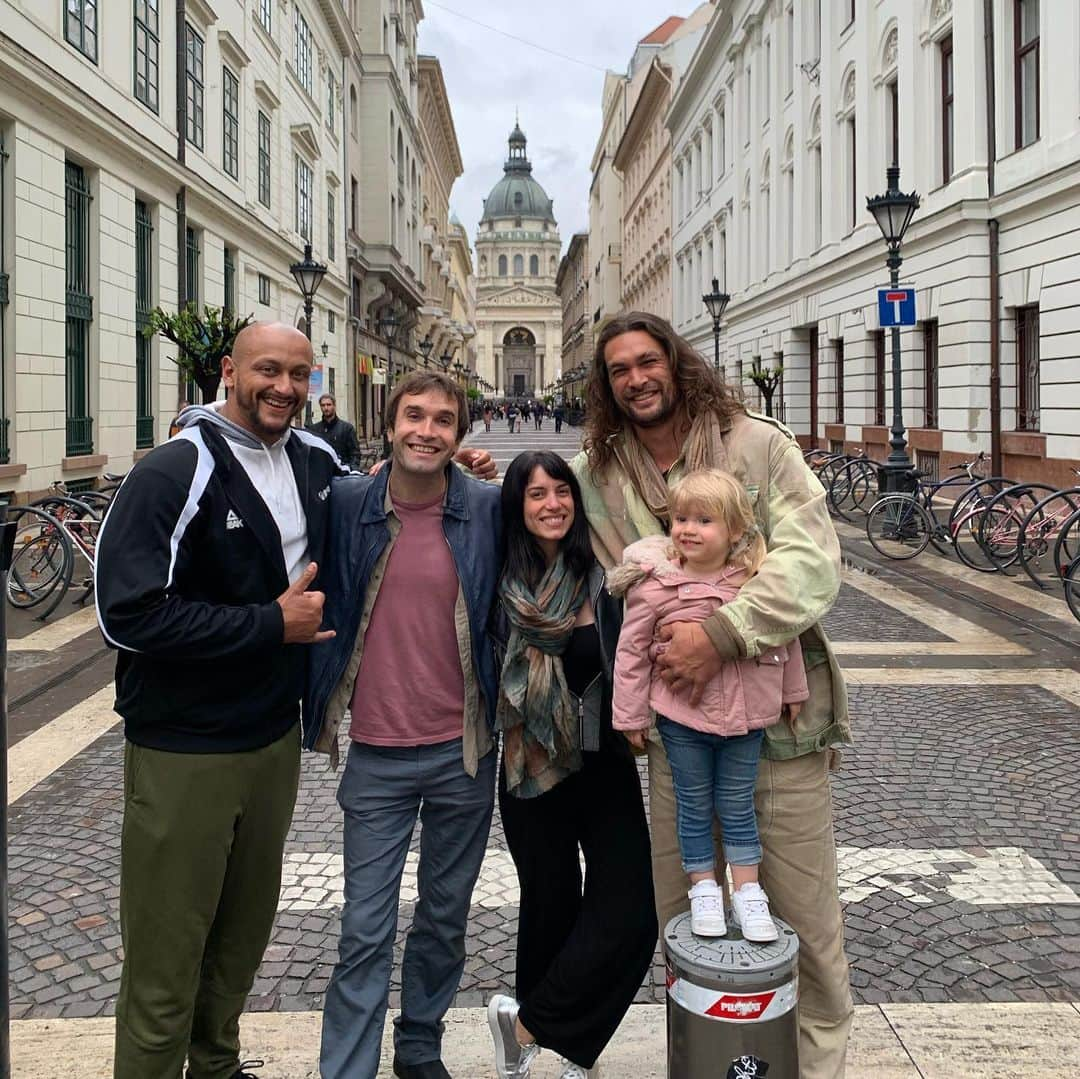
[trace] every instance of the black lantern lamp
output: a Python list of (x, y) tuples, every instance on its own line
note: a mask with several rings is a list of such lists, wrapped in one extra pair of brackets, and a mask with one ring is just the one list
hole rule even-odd
[(295, 280), (304, 300), (306, 334), (310, 342), (313, 304), (313, 298), (318, 290), (327, 271), (326, 265), (314, 261), (312, 257), (312, 248), (310, 242), (304, 246), (304, 260), (290, 265), (290, 271)]
[[(899, 166), (894, 164), (887, 167), (887, 189), (884, 194), (867, 198), (866, 205), (879, 227), (888, 248), (887, 264), (890, 274), (890, 286), (899, 288), (899, 273), (902, 262), (901, 249), (903, 238), (921, 201), (917, 193), (904, 194), (899, 188)], [(883, 469), (882, 485), (888, 493), (911, 489), (912, 462), (908, 453), (906, 435), (902, 413), (902, 380), (900, 327), (894, 325), (891, 330), (893, 415), (890, 433), (890, 452)]]
[(713, 277), (711, 292), (701, 297), (713, 322), (714, 346), (714, 370), (720, 372), (719, 351), (720, 324), (730, 299), (730, 294), (720, 291), (718, 278)]

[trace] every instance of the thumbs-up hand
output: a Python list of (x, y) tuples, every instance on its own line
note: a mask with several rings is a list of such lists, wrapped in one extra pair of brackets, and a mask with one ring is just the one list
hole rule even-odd
[(282, 609), (284, 628), (283, 642), (287, 644), (296, 643), (319, 643), (332, 639), (335, 635), (334, 630), (320, 631), (325, 597), (322, 591), (306, 591), (318, 571), (317, 563), (311, 562), (301, 575), (276, 601)]

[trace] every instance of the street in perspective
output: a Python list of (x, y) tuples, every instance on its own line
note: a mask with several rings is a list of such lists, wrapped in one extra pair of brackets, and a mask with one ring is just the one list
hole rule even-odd
[[(1080, 4), (1031, 0), (652, 0), (487, 4), (474, 0), (0, 1), (0, 456), (7, 815), (0, 855), (8, 919), (0, 963), (0, 1078), (187, 1079), (1039, 1079), (1080, 1076), (1080, 66)], [(649, 628), (649, 678), (629, 691), (623, 624), (665, 574), (710, 613)], [(712, 869), (693, 856), (689, 737), (709, 760), (704, 824)], [(186, 841), (246, 783), (218, 849)], [(759, 724), (753, 678), (785, 680)], [(751, 837), (718, 838), (741, 795)], [(619, 723), (637, 689), (654, 734)], [(644, 931), (640, 965), (602, 945)], [(739, 778), (732, 754), (747, 738), (752, 762)], [(399, 852), (400, 887), (378, 876)], [(550, 898), (569, 875), (569, 913)], [(256, 772), (282, 747), (280, 772)]]

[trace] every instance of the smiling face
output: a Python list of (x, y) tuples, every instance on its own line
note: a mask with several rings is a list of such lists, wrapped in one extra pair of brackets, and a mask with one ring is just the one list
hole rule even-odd
[(575, 509), (573, 493), (568, 482), (552, 478), (541, 466), (533, 468), (524, 492), (523, 519), (526, 530), (535, 537), (545, 554), (550, 557), (556, 552), (560, 541), (566, 537), (574, 521)]
[(634, 330), (613, 337), (605, 346), (604, 357), (608, 378), (616, 405), (637, 427), (657, 426), (669, 420), (678, 406), (679, 396), (669, 358), (662, 344), (648, 332)]
[(701, 572), (717, 572), (726, 565), (732, 546), (742, 537), (732, 535), (724, 521), (704, 507), (692, 504), (680, 507), (672, 514), (671, 535), (672, 541), (688, 568)]
[(417, 478), (430, 478), (444, 471), (458, 447), (458, 422), (457, 401), (436, 389), (430, 389), (418, 394), (404, 394), (398, 402), (393, 425), (388, 431), (392, 446), (393, 467)]
[(222, 409), (222, 415), (271, 445), (281, 438), (306, 402), (312, 363), (312, 348), (305, 335), (293, 327), (277, 324), (253, 324), (241, 331), (234, 343), (232, 354), (222, 359), (222, 380), (230, 394)]

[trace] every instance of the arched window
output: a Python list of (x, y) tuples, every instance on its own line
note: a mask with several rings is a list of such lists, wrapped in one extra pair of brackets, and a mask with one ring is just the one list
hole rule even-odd
[(406, 167), (403, 136), (400, 127), (397, 133), (397, 172), (399, 185), (404, 186), (406, 174)]
[(810, 212), (812, 232), (811, 237), (811, 250), (817, 251), (823, 244), (823, 205), (821, 115), (820, 101), (816, 101), (811, 110), (809, 126), (810, 134), (808, 141), (809, 169)]
[(513, 257), (513, 272), (515, 277), (519, 277), (524, 276), (524, 260), (522, 254), (515, 254)]
[(350, 86), (350, 131), (353, 138), (358, 137), (358, 103), (357, 94), (355, 86)]
[(535, 254), (531, 255), (529, 264), (530, 268), (529, 272), (531, 276), (539, 276), (540, 271), (539, 268), (539, 256)]
[(501, 278), (507, 276), (507, 256), (504, 254), (498, 256), (498, 273)]
[(856, 81), (854, 67), (851, 67), (843, 82), (843, 88), (841, 105), (842, 143), (844, 150), (844, 203), (846, 207), (846, 231), (853, 231), (859, 219), (859, 189), (857, 175), (856, 110)]

